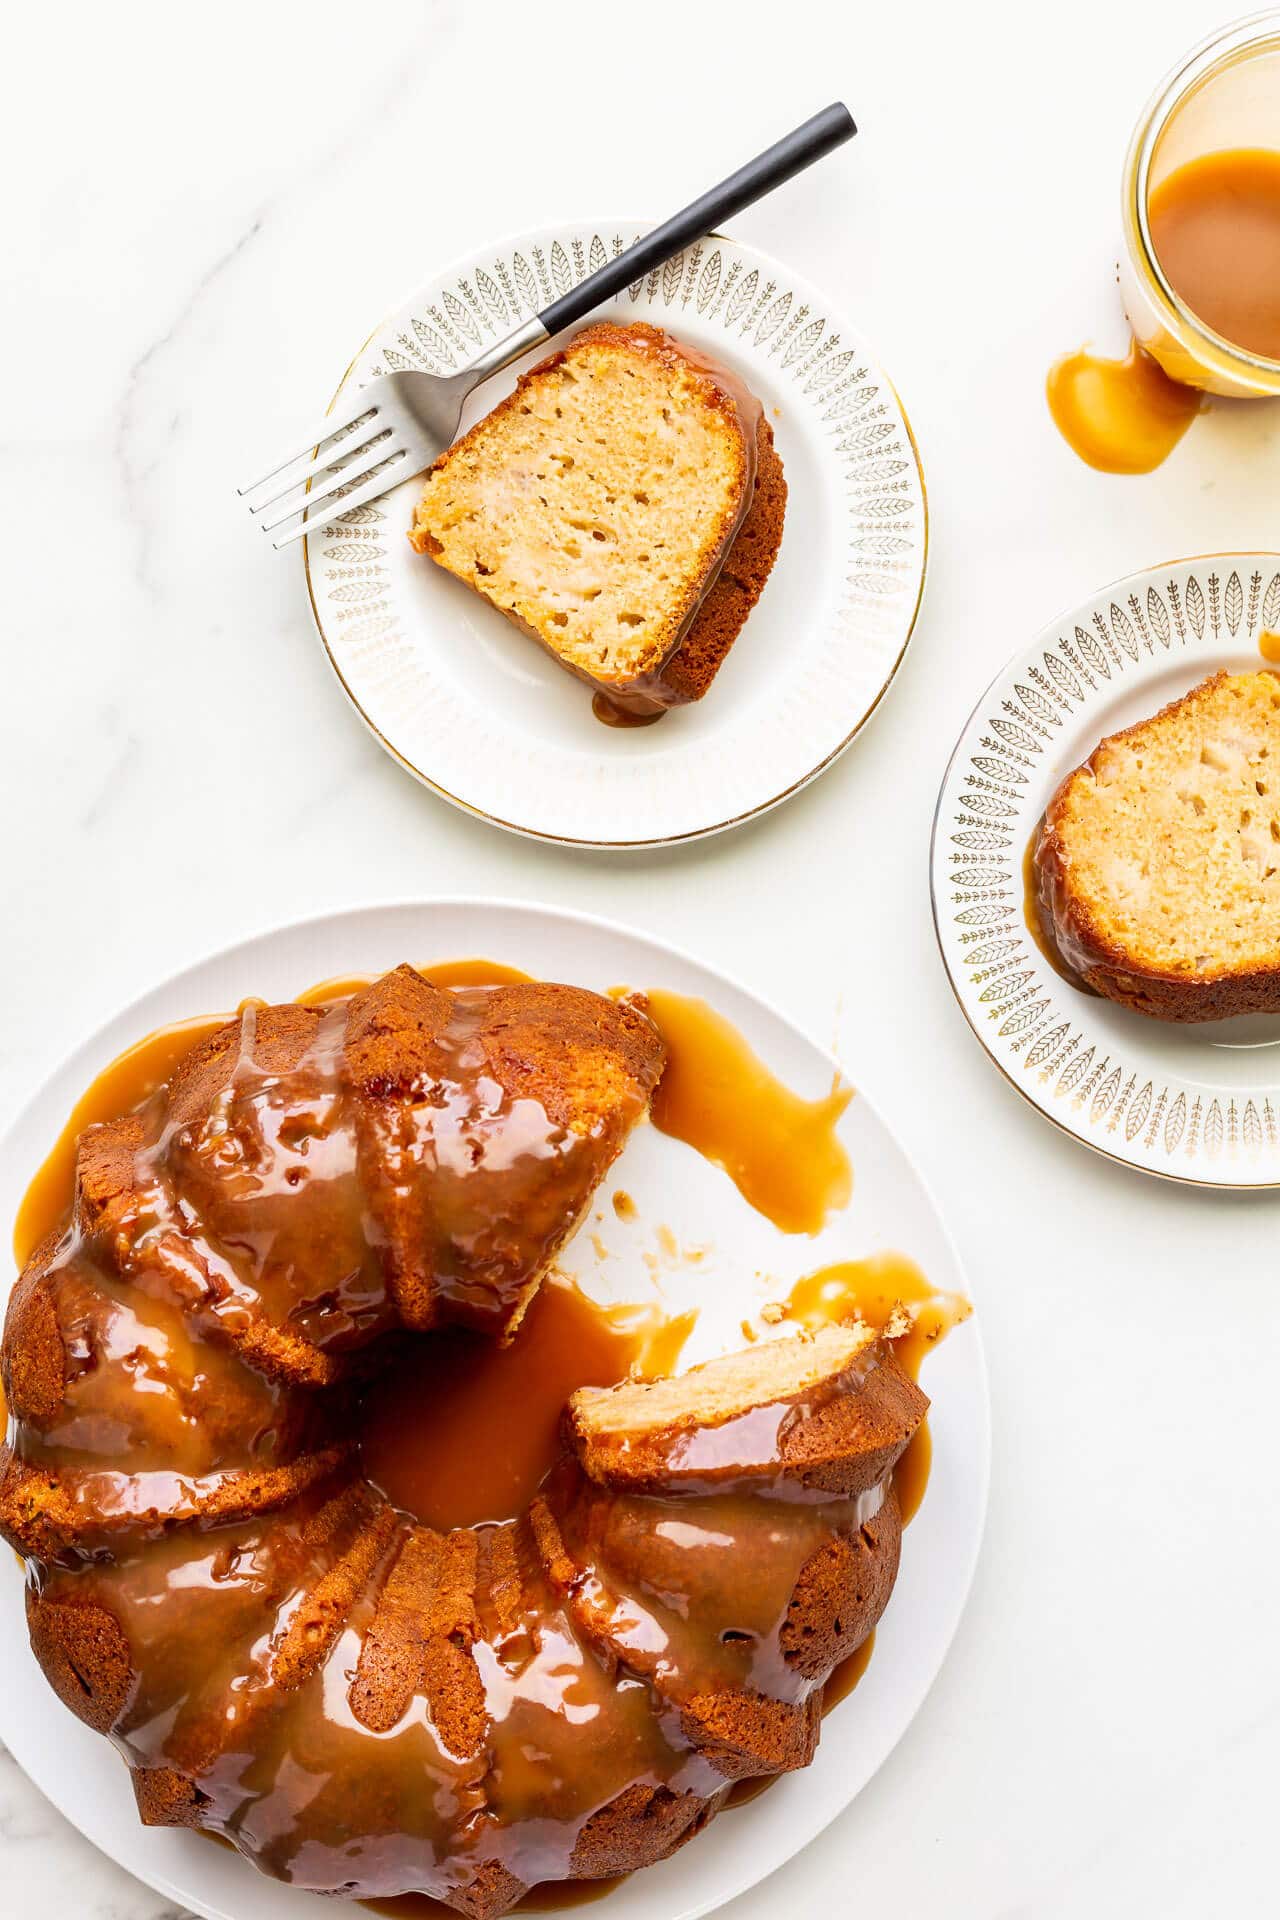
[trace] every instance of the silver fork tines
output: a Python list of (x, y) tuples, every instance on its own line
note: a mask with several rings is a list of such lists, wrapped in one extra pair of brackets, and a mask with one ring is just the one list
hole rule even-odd
[(542, 323), (534, 319), (500, 342), (463, 372), (445, 377), (407, 369), (377, 377), (323, 420), (308, 443), (241, 493), (258, 525), (277, 549), (363, 505), (431, 464), (456, 438), (465, 395), (493, 370), (548, 338)]
[[(283, 506), (283, 494), (251, 510), (257, 515), (266, 512), (276, 505), (281, 507), (273, 519), (260, 521), (264, 531), (272, 532), (296, 516), (344, 494), (360, 481), (369, 477), (392, 457), (402, 455), (406, 449), (389, 446), (391, 431), (384, 429), (345, 458), (331, 458), (328, 463), (320, 462), (321, 472), (334, 475), (327, 485), (316, 487), (304, 485), (298, 498)], [(296, 485), (286, 488), (285, 494), (297, 491)]]
[[(486, 350), (461, 372), (445, 376), (408, 368), (377, 376), (337, 414), (327, 418), (300, 452), (241, 493), (259, 496), (252, 510), (265, 532), (274, 533), (291, 520), (297, 523), (274, 539), (276, 548), (359, 507), (428, 466), (451, 445), (459, 429), (463, 400), (484, 380), (673, 259), (681, 251), (852, 136), (857, 128), (843, 103), (834, 102), (626, 249), (615, 240), (615, 252), (573, 287), (561, 290), (542, 310)], [(267, 496), (263, 490), (309, 455), (310, 464)], [(292, 502), (268, 522), (258, 517), (288, 499)], [(353, 442), (330, 451), (341, 435)], [(471, 320), (467, 322), (474, 339), (481, 337)], [(317, 490), (311, 482), (323, 479), (328, 483)]]

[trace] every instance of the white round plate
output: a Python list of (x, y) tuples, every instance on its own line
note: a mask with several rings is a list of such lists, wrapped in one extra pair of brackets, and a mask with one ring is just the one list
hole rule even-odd
[[(908, 643), (923, 589), (927, 508), (916, 449), (894, 389), (859, 335), (820, 292), (769, 257), (713, 235), (600, 310), (600, 317), (652, 321), (740, 372), (767, 408), (790, 489), (782, 544), (769, 582), (707, 697), (648, 728), (612, 731), (593, 719), (589, 691), (465, 586), (410, 548), (406, 535), (421, 483), (412, 480), (304, 542), (311, 600), (320, 634), (342, 686), (383, 747), (442, 797), (499, 825), (551, 841), (614, 847), (658, 845), (714, 833), (773, 807), (815, 777), (843, 751), (880, 700)], [(380, 325), (344, 376), (340, 393), (393, 369), (453, 372), (632, 241), (643, 223), (605, 220), (541, 231), (489, 246), (442, 274)], [(464, 430), (514, 387), (513, 369), (473, 394), (463, 417)]]
[(1280, 1185), (1280, 1018), (1256, 1017), (1183, 1025), (1163, 1023), (1077, 990), (1045, 961), (1024, 920), (1023, 861), (1029, 841), (1057, 785), (1104, 737), (1153, 714), (1218, 669), (1258, 670), (1260, 633), (1280, 628), (1280, 553), (1206, 555), (1118, 580), (1045, 631), (992, 682), (961, 735), (941, 788), (933, 833), (931, 879), (936, 929), (952, 987), (979, 1040), (1009, 1081), (1054, 1124), (1092, 1148), (1138, 1169), (1194, 1184), (1246, 1188)]
[[(728, 1811), (673, 1859), (636, 1875), (607, 1896), (608, 1920), (692, 1920), (740, 1893), (779, 1866), (845, 1808), (890, 1752), (924, 1699), (951, 1641), (971, 1581), (984, 1520), (990, 1443), (985, 1367), (977, 1324), (970, 1318), (928, 1360), (923, 1381), (932, 1398), (933, 1470), (925, 1501), (905, 1537), (900, 1577), (860, 1686), (827, 1719), (816, 1761), (803, 1775), (785, 1778), (746, 1812)], [(833, 1083), (831, 1057), (756, 997), (673, 949), (609, 923), (532, 906), (493, 902), (441, 901), (354, 910), (282, 928), (245, 942), (188, 969), (133, 1004), (74, 1053), (27, 1106), (8, 1136), (0, 1164), (0, 1217), (12, 1218), (27, 1178), (89, 1078), (123, 1047), (157, 1025), (202, 1010), (230, 1007), (251, 993), (280, 999), (333, 975), (475, 954), (602, 990), (614, 985), (662, 986), (711, 1000), (787, 1084), (807, 1095), (825, 1094)], [(654, 1266), (666, 1300), (697, 1300), (704, 1312), (683, 1363), (742, 1343), (736, 1324), (793, 1277), (829, 1261), (889, 1246), (914, 1257), (940, 1288), (966, 1290), (957, 1257), (918, 1173), (862, 1092), (851, 1101), (839, 1128), (856, 1171), (853, 1201), (816, 1239), (784, 1237), (747, 1206), (730, 1182), (693, 1151), (649, 1126), (638, 1129), (615, 1170), (640, 1211), (625, 1223), (604, 1203), (562, 1259), (596, 1294), (651, 1299)], [(169, 1900), (213, 1920), (362, 1920), (360, 1906), (288, 1889), (261, 1876), (238, 1856), (184, 1831), (141, 1828), (123, 1763), (107, 1744), (58, 1705), (34, 1662), (23, 1623), (20, 1574), (11, 1557), (0, 1578), (7, 1627), (0, 1635), (0, 1738), (51, 1801), (102, 1850)], [(695, 1265), (670, 1261), (665, 1228), (707, 1250)], [(592, 1228), (605, 1237), (610, 1257), (593, 1259)], [(774, 1286), (746, 1279), (758, 1270), (775, 1276)]]

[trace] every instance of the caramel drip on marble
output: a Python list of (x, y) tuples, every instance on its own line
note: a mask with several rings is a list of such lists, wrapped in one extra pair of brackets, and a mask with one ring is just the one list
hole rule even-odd
[(1170, 455), (1204, 405), (1202, 393), (1173, 381), (1154, 359), (1133, 342), (1123, 360), (1099, 356), (1082, 349), (1062, 356), (1051, 368), (1045, 385), (1052, 420), (1069, 446), (1091, 468), (1112, 474), (1140, 475), (1153, 471)]
[[(1206, 329), (1239, 350), (1280, 363), (1280, 149), (1223, 149), (1202, 154), (1174, 169), (1152, 190), (1147, 209), (1152, 249), (1169, 287)], [(1067, 443), (1090, 467), (1110, 473), (1150, 473), (1167, 458), (1205, 404), (1203, 393), (1172, 378), (1134, 341), (1123, 360), (1109, 359), (1083, 351), (1062, 356), (1050, 371), (1046, 389), (1051, 415)]]

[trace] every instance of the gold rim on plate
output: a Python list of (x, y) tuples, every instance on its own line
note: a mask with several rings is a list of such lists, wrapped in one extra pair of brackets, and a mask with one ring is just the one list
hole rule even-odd
[[(963, 724), (940, 785), (930, 842), (930, 893), (935, 932), (948, 983), (973, 1034), (1004, 1080), (1057, 1130), (1116, 1165), (1182, 1185), (1243, 1194), (1280, 1187), (1280, 1075), (1275, 1088), (1200, 1083), (1156, 1061), (1161, 1024), (1131, 1013), (1133, 1042), (1117, 1049), (1074, 1003), (1092, 1004), (1052, 974), (1023, 923), (1022, 861), (1026, 842), (1065, 767), (1034, 765), (1058, 724), (1085, 719), (1090, 704), (1139, 689), (1152, 672), (1186, 662), (1189, 686), (1236, 655), (1257, 651), (1257, 636), (1280, 611), (1280, 552), (1255, 551), (1187, 556), (1116, 579), (1047, 626), (998, 671)], [(1191, 1157), (1225, 1102), (1231, 1119), (1222, 1145), (1204, 1148), (1204, 1159), (1221, 1165), (1227, 1177), (1181, 1170), (1172, 1157), (1180, 1150)], [(1263, 1150), (1263, 1133), (1276, 1172), (1264, 1181), (1232, 1178), (1228, 1170), (1250, 1152)], [(1041, 1083), (1059, 1082), (1042, 1096), (1010, 1067), (1027, 1068), (1043, 1047)], [(961, 913), (976, 916), (961, 935), (943, 897), (944, 883), (961, 890)], [(1123, 1119), (1132, 1153), (1118, 1152), (1095, 1133), (1104, 1120), (1110, 1134)], [(1004, 755), (1019, 774), (1030, 767), (1025, 796), (999, 773)], [(1064, 1116), (1093, 1101), (1077, 1125)], [(964, 976), (966, 944), (977, 974)], [(1021, 983), (1000, 997), (1001, 978)], [(1149, 1156), (1161, 1142), (1167, 1164)]]
[[(849, 731), (800, 777), (753, 805), (713, 822), (671, 834), (604, 838), (558, 833), (510, 819), (461, 796), (406, 754), (375, 721), (343, 669), (324, 625), (311, 564), (309, 537), (301, 543), (308, 600), (316, 629), (335, 678), (368, 731), (393, 760), (425, 787), (462, 812), (504, 830), (548, 844), (604, 851), (659, 849), (710, 837), (763, 816), (814, 782), (842, 756), (874, 715), (896, 678), (918, 624), (927, 579), (930, 537), (928, 493), (918, 443), (898, 390), (879, 362), (866, 352), (878, 379), (892, 398), (903, 428), (919, 492), (921, 531), (917, 577), (902, 639), (872, 698)], [(595, 233), (644, 229), (644, 222), (595, 221), (539, 230), (538, 235), (516, 234), (496, 242), (481, 253), (469, 253), (447, 267), (428, 284), (428, 293), (415, 293), (381, 318), (347, 365), (329, 403), (330, 412), (372, 343), (411, 305), (426, 306), (430, 289), (474, 273), (478, 262), (522, 245), (531, 251), (554, 234)], [(771, 275), (778, 285), (803, 291), (806, 283), (756, 248), (743, 246), (723, 233), (713, 232), (704, 241), (729, 248)], [(865, 350), (865, 342), (842, 321), (840, 326)], [(683, 263), (683, 254), (672, 265)]]

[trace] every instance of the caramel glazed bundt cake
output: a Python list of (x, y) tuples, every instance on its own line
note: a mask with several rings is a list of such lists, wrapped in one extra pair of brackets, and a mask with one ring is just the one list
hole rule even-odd
[(535, 1881), (611, 1876), (663, 1858), (708, 1820), (735, 1779), (803, 1766), (816, 1748), (823, 1681), (875, 1624), (895, 1578), (901, 1526), (890, 1471), (928, 1404), (878, 1336), (859, 1325), (774, 1341), (665, 1380), (578, 1391), (565, 1411), (559, 1460), (522, 1518), (440, 1534), (397, 1509), (362, 1475), (352, 1413), (402, 1331), (461, 1325), (509, 1338), (548, 1263), (575, 1225), (662, 1072), (664, 1046), (641, 1006), (554, 984), (443, 991), (404, 966), (354, 997), (324, 1006), (252, 1006), (197, 1047), (142, 1109), (81, 1136), (72, 1218), (40, 1246), (15, 1287), (3, 1339), (3, 1379), (12, 1419), (0, 1486), (2, 1532), (27, 1560), (31, 1645), (55, 1693), (129, 1761), (142, 1821), (221, 1834), (265, 1872), (304, 1888), (373, 1898), (420, 1889), (473, 1916), (500, 1915)]

